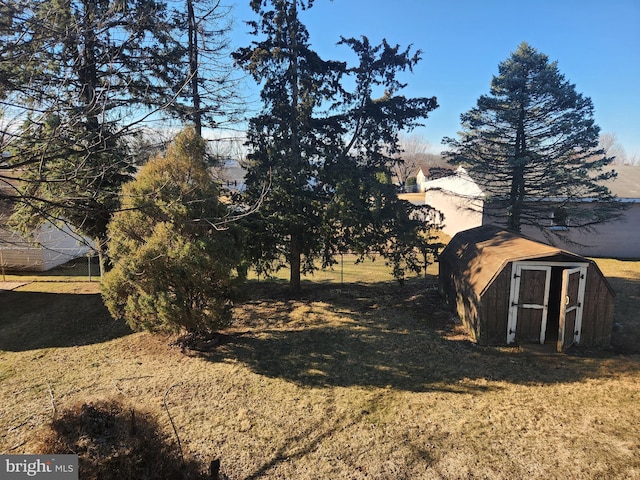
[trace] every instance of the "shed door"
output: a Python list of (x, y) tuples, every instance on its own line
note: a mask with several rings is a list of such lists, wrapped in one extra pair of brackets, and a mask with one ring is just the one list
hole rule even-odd
[(586, 284), (586, 267), (579, 267), (562, 271), (562, 287), (560, 311), (557, 350), (560, 352), (565, 350), (575, 343), (579, 343), (580, 337), (585, 288)]
[(510, 305), (507, 332), (507, 344), (517, 341), (527, 343), (535, 342), (544, 343), (548, 311), (548, 302), (551, 279), (551, 266), (517, 264), (513, 264), (510, 298)]

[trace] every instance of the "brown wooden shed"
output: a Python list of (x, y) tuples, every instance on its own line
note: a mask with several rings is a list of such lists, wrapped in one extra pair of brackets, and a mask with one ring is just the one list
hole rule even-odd
[(476, 342), (481, 345), (502, 345), (532, 343), (555, 343), (559, 352), (574, 344), (589, 347), (609, 346), (611, 336), (615, 293), (598, 267), (592, 260), (490, 225), (486, 225), (457, 233), (439, 257), (439, 287), (450, 306), (454, 308)]

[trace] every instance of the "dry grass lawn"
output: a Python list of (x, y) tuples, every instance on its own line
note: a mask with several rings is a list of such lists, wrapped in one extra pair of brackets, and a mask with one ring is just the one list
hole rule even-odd
[[(618, 292), (616, 351), (577, 351), (570, 355), (540, 354), (513, 348), (482, 348), (472, 345), (443, 306), (435, 290), (419, 278), (409, 280), (404, 288), (371, 277), (355, 283), (351, 267), (343, 285), (333, 277), (317, 276), (295, 300), (286, 297), (279, 282), (250, 282), (246, 301), (235, 310), (236, 323), (217, 348), (189, 352), (170, 345), (172, 338), (128, 331), (127, 327), (111, 320), (99, 299), (97, 283), (73, 281), (73, 276), (53, 283), (36, 277), (33, 282), (0, 295), (0, 453), (37, 453), (43, 429), (56, 414), (84, 402), (116, 400), (145, 412), (158, 421), (163, 436), (171, 442), (175, 435), (162, 403), (165, 395), (185, 453), (206, 465), (212, 458), (221, 458), (223, 471), (230, 479), (598, 479), (640, 479), (640, 324), (638, 313), (640, 286), (640, 262), (601, 262), (601, 267)], [(373, 265), (360, 266), (370, 274)]]

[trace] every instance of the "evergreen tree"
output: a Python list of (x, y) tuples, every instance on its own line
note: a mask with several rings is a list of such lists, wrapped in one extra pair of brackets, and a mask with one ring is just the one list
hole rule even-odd
[(314, 2), (299, 0), (275, 0), (268, 2), (253, 0), (251, 6), (261, 19), (251, 23), (254, 35), (264, 37), (235, 53), (235, 58), (262, 86), (263, 112), (250, 120), (247, 143), (252, 147), (247, 177), (247, 196), (251, 204), (261, 194), (264, 183), (270, 181), (270, 189), (257, 215), (252, 218), (251, 256), (260, 272), (268, 272), (288, 264), (291, 272), (290, 287), (295, 291), (300, 289), (300, 274), (313, 271), (321, 257), (325, 266), (331, 265), (337, 252), (353, 249), (361, 255), (377, 252), (383, 255), (394, 268), (394, 274), (400, 279), (406, 268), (419, 269), (415, 247), (429, 241), (423, 234), (434, 224), (423, 222), (424, 218), (436, 220), (432, 214), (425, 214), (419, 220), (411, 204), (398, 200), (395, 188), (388, 180), (393, 156), (398, 150), (398, 132), (412, 129), (438, 105), (435, 98), (408, 99), (398, 93), (404, 86), (397, 78), (398, 73), (413, 68), (420, 55), (385, 43), (373, 47), (367, 39), (342, 39), (340, 43), (356, 52), (359, 63), (352, 67), (340, 61), (324, 61), (310, 48), (308, 29), (301, 23), (299, 13), (310, 8)]
[(140, 170), (135, 180), (123, 186), (122, 209), (114, 215), (109, 227), (109, 254), (114, 263), (114, 268), (105, 275), (102, 287), (102, 294), (108, 309), (115, 318), (124, 318), (133, 329), (140, 330), (178, 332), (182, 330), (203, 335), (228, 325), (230, 318), (234, 284), (243, 277), (237, 275), (240, 258), (240, 235), (236, 226), (224, 222), (229, 213), (227, 206), (220, 202), (218, 189), (205, 162), (205, 141), (191, 128), (179, 134), (164, 156), (159, 156), (151, 160)]
[(236, 71), (231, 60), (228, 34), (231, 28), (231, 7), (223, 5), (219, 0), (184, 0), (184, 9), (177, 8), (173, 10), (175, 38), (174, 50), (180, 59), (174, 62), (175, 66), (185, 66), (175, 76), (173, 92), (177, 98), (165, 108), (168, 114), (194, 125), (196, 132), (201, 136), (203, 126), (216, 127), (224, 123), (233, 123), (244, 110), (244, 102), (239, 92), (239, 79), (235, 77)]
[[(557, 62), (549, 62), (548, 57), (523, 42), (510, 57), (499, 65), (499, 74), (492, 79), (490, 93), (479, 98), (475, 107), (461, 116), (462, 128), (458, 139), (445, 138), (444, 142), (452, 148), (446, 154), (451, 162), (464, 165), (484, 189), (493, 211), (497, 211), (508, 229), (520, 231), (522, 224), (542, 228), (547, 227), (554, 214), (566, 216), (572, 227), (586, 227), (614, 218), (621, 207), (602, 182), (615, 176), (615, 172), (602, 169), (612, 161), (598, 145), (599, 129), (593, 118), (594, 108), (591, 99), (578, 93), (575, 87), (559, 72)], [(589, 208), (584, 208), (583, 200), (591, 200)]]
[[(3, 18), (0, 22), (0, 98), (4, 98), (5, 118), (10, 117), (14, 127), (2, 131), (11, 154), (11, 166), (22, 180), (18, 206), (13, 219), (14, 226), (27, 234), (42, 221), (66, 222), (91, 239), (105, 267), (106, 226), (113, 211), (117, 208), (120, 185), (130, 177), (134, 159), (130, 151), (147, 118), (162, 119), (168, 115), (197, 123), (222, 119), (230, 82), (228, 70), (216, 77), (198, 62), (198, 54), (205, 55), (207, 60), (223, 57), (226, 28), (222, 23), (229, 11), (207, 1), (186, 0), (184, 13), (156, 0), (38, 0), (31, 2), (10, 0), (2, 5)], [(184, 33), (189, 30), (188, 43)]]
[(106, 246), (106, 227), (111, 213), (117, 206), (117, 192), (132, 170), (127, 161), (127, 143), (136, 121), (140, 119), (140, 108), (167, 104), (172, 95), (169, 86), (173, 77), (174, 54), (171, 31), (172, 27), (165, 5), (152, 0), (129, 1), (75, 0), (37, 0), (27, 4), (10, 0), (7, 5), (21, 14), (14, 15), (11, 30), (3, 29), (2, 44), (11, 44), (3, 58), (10, 82), (4, 82), (7, 111), (23, 124), (19, 130), (10, 132), (14, 137), (10, 144), (12, 169), (20, 173), (22, 189), (18, 199), (20, 203), (13, 218), (14, 224), (27, 234), (42, 221), (68, 222), (78, 231), (91, 237), (104, 265), (104, 253)]

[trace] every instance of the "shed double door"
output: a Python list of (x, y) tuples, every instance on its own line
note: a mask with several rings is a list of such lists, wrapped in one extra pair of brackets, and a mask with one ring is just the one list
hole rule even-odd
[(586, 277), (586, 266), (574, 266), (562, 269), (562, 279), (560, 285), (561, 290), (559, 296), (551, 294), (552, 284), (556, 289), (559, 282), (552, 282), (553, 266), (563, 266), (556, 263), (542, 264), (530, 264), (522, 262), (513, 264), (510, 297), (510, 303), (507, 332), (507, 343), (545, 343), (545, 339), (549, 312), (549, 298), (560, 298), (558, 325), (558, 333), (557, 350), (562, 351), (575, 343), (579, 343)]

